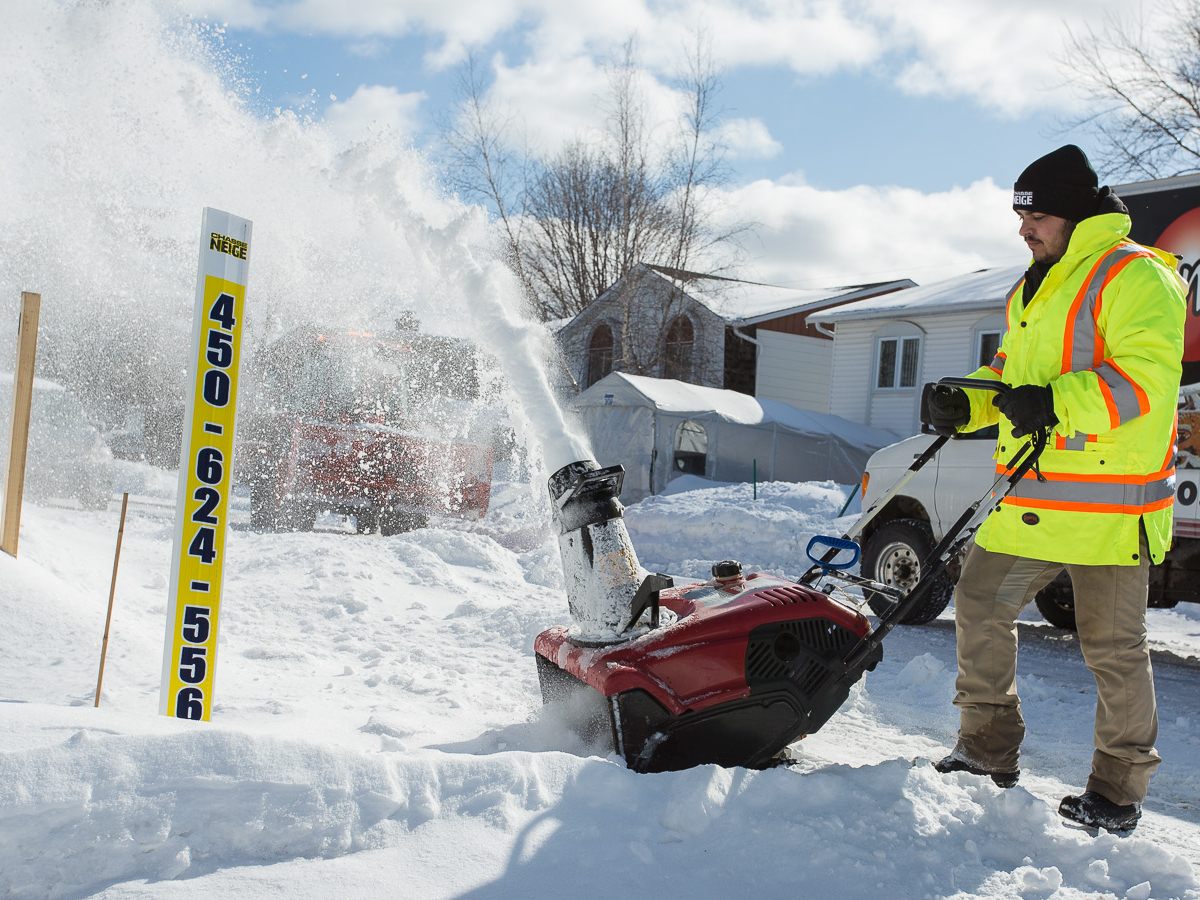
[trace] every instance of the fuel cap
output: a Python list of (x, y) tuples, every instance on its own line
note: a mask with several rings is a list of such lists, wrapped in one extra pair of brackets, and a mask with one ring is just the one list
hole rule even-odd
[(719, 580), (730, 580), (740, 578), (742, 574), (742, 567), (740, 562), (735, 560), (724, 560), (713, 564), (712, 569), (712, 573), (713, 577)]

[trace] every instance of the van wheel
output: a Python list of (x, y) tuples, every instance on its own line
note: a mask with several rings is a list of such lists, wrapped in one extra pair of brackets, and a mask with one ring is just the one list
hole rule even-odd
[[(918, 519), (897, 519), (882, 525), (871, 535), (862, 554), (861, 571), (865, 577), (897, 589), (906, 594), (921, 580), (923, 563), (935, 545), (930, 524)], [(919, 625), (932, 621), (946, 608), (952, 598), (954, 583), (944, 571), (939, 573), (924, 600), (906, 614), (900, 624)], [(868, 597), (869, 608), (877, 615), (883, 615), (891, 606), (891, 599), (880, 596)]]
[(1037, 608), (1047, 622), (1054, 626), (1066, 630), (1077, 631), (1073, 593), (1073, 586), (1067, 572), (1063, 571), (1048, 585), (1036, 594), (1034, 602)]

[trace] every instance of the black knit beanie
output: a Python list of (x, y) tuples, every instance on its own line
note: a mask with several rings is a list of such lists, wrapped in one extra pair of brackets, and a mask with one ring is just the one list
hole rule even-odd
[(1014, 185), (1013, 208), (1056, 216), (1076, 223), (1095, 214), (1099, 193), (1097, 175), (1083, 151), (1075, 145), (1066, 145), (1032, 162), (1022, 173)]

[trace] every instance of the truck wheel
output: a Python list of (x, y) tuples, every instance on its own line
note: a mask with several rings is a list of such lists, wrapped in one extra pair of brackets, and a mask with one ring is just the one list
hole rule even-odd
[(310, 532), (314, 528), (318, 510), (313, 504), (300, 500), (292, 499), (285, 501), (278, 511), (277, 518), (277, 524), (278, 530), (285, 531)]
[(250, 485), (251, 525), (255, 529), (263, 531), (276, 531), (276, 511), (274, 507), (274, 485), (270, 480), (256, 475), (251, 478)]
[(378, 525), (378, 512), (373, 508), (361, 508), (355, 513), (356, 527), (356, 532), (360, 534), (374, 534)]
[[(897, 519), (880, 526), (870, 537), (862, 553), (861, 572), (866, 577), (907, 593), (921, 580), (923, 562), (935, 545), (930, 524), (918, 519)], [(953, 592), (953, 582), (943, 571), (937, 577), (925, 599), (905, 615), (900, 624), (913, 625), (924, 624), (936, 618), (950, 602)], [(874, 597), (867, 600), (875, 615), (882, 615), (891, 605), (887, 598)]]
[(409, 511), (393, 509), (386, 509), (381, 512), (379, 517), (380, 533), (386, 537), (427, 527), (429, 520), (428, 515)]
[(1077, 631), (1073, 593), (1073, 587), (1067, 572), (1063, 571), (1048, 585), (1036, 594), (1034, 602), (1037, 608), (1047, 622), (1054, 626), (1066, 630)]

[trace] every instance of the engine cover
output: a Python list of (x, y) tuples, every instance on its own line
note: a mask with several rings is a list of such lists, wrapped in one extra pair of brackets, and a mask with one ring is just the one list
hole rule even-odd
[[(570, 628), (558, 626), (543, 632), (534, 640), (544, 701), (551, 704), (571, 696), (577, 728), (587, 733), (606, 717), (614, 746), (632, 769), (651, 772), (711, 763), (727, 766), (766, 767), (786, 745), (820, 728), (844, 702), (853, 684), (883, 657), (878, 649), (851, 670), (844, 661), (871, 628), (865, 616), (818, 591), (775, 576), (755, 573), (746, 577), (724, 578), (663, 590), (659, 598), (663, 625), (631, 631), (630, 639), (598, 648), (573, 644)], [(591, 693), (591, 703), (579, 704), (579, 695)]]

